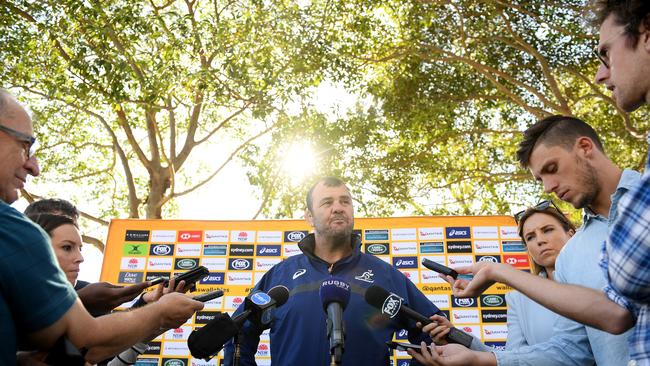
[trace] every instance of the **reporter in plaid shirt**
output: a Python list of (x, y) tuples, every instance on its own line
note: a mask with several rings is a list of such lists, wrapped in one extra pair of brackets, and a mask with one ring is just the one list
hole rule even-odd
[[(610, 299), (634, 314), (636, 318), (636, 325), (629, 341), (631, 358), (639, 365), (650, 365), (650, 318), (648, 307), (650, 303), (650, 156), (640, 184), (619, 202), (619, 216), (613, 224), (604, 248), (601, 265), (606, 272), (608, 284), (604, 291)], [(596, 51), (601, 62), (596, 77), (596, 82), (603, 84), (612, 92), (612, 96), (619, 107), (628, 112), (634, 111), (644, 104), (650, 104), (650, 0), (597, 0), (595, 4), (597, 21), (600, 26), (600, 41)]]

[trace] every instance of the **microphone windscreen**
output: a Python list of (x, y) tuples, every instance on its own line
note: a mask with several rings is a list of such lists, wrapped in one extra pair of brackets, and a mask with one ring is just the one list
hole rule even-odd
[(188, 347), (193, 357), (197, 358), (206, 359), (218, 353), (223, 348), (224, 344), (237, 334), (239, 329), (227, 313), (218, 313), (217, 316), (202, 327), (195, 330), (191, 333), (187, 341)]
[(289, 292), (288, 288), (282, 285), (277, 285), (270, 289), (267, 293), (275, 302), (277, 308), (283, 305), (287, 302), (289, 296)]
[(372, 285), (366, 290), (365, 297), (366, 302), (378, 309), (382, 309), (383, 305), (385, 301), (391, 294), (386, 290), (381, 287), (376, 285)]
[(322, 282), (319, 292), (321, 301), (325, 310), (330, 303), (337, 302), (345, 309), (349, 301), (350, 297), (350, 286), (347, 282), (335, 277), (333, 277)]

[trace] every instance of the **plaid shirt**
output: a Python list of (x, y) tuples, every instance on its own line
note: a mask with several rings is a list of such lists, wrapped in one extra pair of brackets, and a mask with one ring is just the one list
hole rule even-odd
[[(612, 227), (604, 247), (601, 265), (605, 271), (608, 284), (604, 291), (611, 300), (628, 309), (636, 318), (636, 325), (629, 340), (630, 356), (639, 365), (650, 365), (650, 316), (649, 312), (650, 298), (650, 157), (649, 155), (645, 172), (639, 184), (620, 200), (618, 208), (618, 216)], [(650, 135), (647, 142), (650, 144)]]

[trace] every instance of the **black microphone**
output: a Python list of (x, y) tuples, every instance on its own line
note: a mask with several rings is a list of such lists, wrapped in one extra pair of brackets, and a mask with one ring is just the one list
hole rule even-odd
[(279, 285), (272, 288), (267, 293), (259, 292), (253, 293), (246, 297), (245, 302), (240, 307), (244, 306), (244, 311), (232, 319), (229, 314), (219, 312), (214, 319), (210, 321), (202, 327), (193, 331), (188, 338), (188, 347), (193, 357), (208, 360), (216, 355), (230, 339), (237, 335), (246, 320), (250, 320), (254, 324), (259, 327), (266, 327), (270, 325), (273, 319), (274, 309), (285, 304), (289, 296), (289, 290), (284, 286)]
[[(372, 285), (366, 290), (365, 299), (369, 304), (381, 310), (382, 314), (386, 314), (389, 318), (393, 318), (398, 315), (402, 315), (419, 322), (424, 326), (433, 322), (433, 321), (403, 304), (403, 299), (397, 295), (390, 292), (376, 285)], [(474, 337), (453, 327), (451, 327), (447, 337), (448, 342), (460, 344), (469, 348)], [(438, 308), (434, 306), (437, 309), (436, 314), (443, 314)]]
[(320, 288), (319, 293), (323, 308), (327, 314), (327, 330), (330, 343), (330, 354), (332, 355), (334, 364), (340, 364), (342, 360), (342, 356), (344, 349), (344, 343), (345, 337), (343, 319), (343, 313), (350, 299), (350, 285), (343, 280), (333, 277), (333, 278), (323, 281)]

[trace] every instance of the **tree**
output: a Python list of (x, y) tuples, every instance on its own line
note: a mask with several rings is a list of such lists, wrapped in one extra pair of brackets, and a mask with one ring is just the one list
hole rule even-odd
[[(318, 56), (318, 45), (310, 41), (317, 29), (307, 29), (309, 12), (291, 1), (231, 1), (227, 2), (142, 0), (132, 1), (0, 1), (0, 41), (3, 45), (0, 78), (3, 86), (16, 89), (34, 111), (38, 136), (43, 147), (39, 156), (44, 169), (41, 186), (48, 182), (81, 191), (79, 200), (93, 202), (100, 217), (112, 217), (126, 211), (129, 217), (161, 218), (172, 199), (192, 192), (216, 176), (224, 166), (240, 155), (249, 144), (270, 131), (281, 129), (285, 120), (287, 104), (300, 98), (306, 89), (319, 81), (324, 58)], [(198, 150), (203, 153), (205, 172), (187, 172), (187, 166)], [(220, 146), (218, 157), (205, 145)]]
[(305, 116), (303, 123), (313, 125), (298, 138), (311, 140), (318, 150), (327, 152), (322, 171), (339, 174), (359, 188), (362, 213), (387, 215), (397, 212), (413, 214), (510, 214), (515, 207), (536, 203), (541, 190), (516, 163), (515, 152), (522, 131), (535, 120), (554, 114), (578, 116), (591, 123), (602, 136), (609, 153), (620, 166), (641, 169), (648, 151), (644, 138), (649, 129), (648, 109), (629, 115), (618, 109), (604, 88), (593, 83), (598, 60), (591, 53), (597, 39), (588, 21), (585, 1), (426, 0), (416, 1), (375, 1), (359, 0), (340, 5), (340, 28), (346, 31), (328, 33), (329, 41), (342, 63), (355, 64), (361, 72), (347, 79), (360, 81), (355, 88), (359, 94), (372, 96), (371, 106), (363, 105), (335, 122), (323, 123), (323, 116)]

